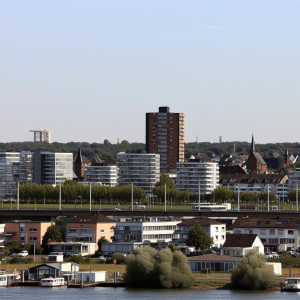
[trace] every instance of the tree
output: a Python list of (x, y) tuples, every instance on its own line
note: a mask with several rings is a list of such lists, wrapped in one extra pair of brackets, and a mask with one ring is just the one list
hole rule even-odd
[(158, 186), (162, 186), (164, 187), (166, 183), (166, 187), (170, 189), (174, 189), (175, 187), (173, 180), (169, 177), (170, 176), (166, 174), (162, 174), (160, 177), (160, 181), (155, 185)]
[(101, 237), (98, 241), (98, 243), (97, 241), (98, 247), (97, 254), (100, 255), (102, 254), (102, 243), (106, 243), (110, 242), (104, 237)]
[(47, 250), (48, 242), (63, 242), (64, 240), (64, 236), (63, 232), (59, 226), (55, 225), (50, 225), (52, 226), (49, 226), (43, 238), (42, 243), (42, 247)]
[(125, 280), (128, 286), (139, 288), (182, 288), (189, 287), (193, 282), (193, 276), (190, 268), (188, 264), (188, 259), (182, 252), (178, 251), (173, 252), (168, 248), (158, 251), (153, 248), (147, 246), (143, 248), (135, 249), (131, 255), (126, 258), (126, 271)]
[(233, 287), (237, 289), (254, 290), (258, 290), (270, 288), (274, 286), (276, 282), (276, 277), (273, 271), (272, 266), (266, 265), (266, 259), (264, 255), (258, 253), (254, 250), (250, 250), (242, 260), (237, 264), (236, 268), (232, 270), (231, 280)]
[(190, 228), (188, 232), (188, 236), (187, 245), (195, 247), (196, 250), (201, 249), (201, 250), (208, 249), (210, 248), (213, 243), (213, 239), (207, 234), (204, 228), (199, 224), (197, 224)]

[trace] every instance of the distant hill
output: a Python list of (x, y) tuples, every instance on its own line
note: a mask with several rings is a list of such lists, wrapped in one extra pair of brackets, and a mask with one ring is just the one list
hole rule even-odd
[[(0, 151), (14, 152), (29, 151), (33, 151), (36, 149), (41, 149), (46, 151), (61, 152), (73, 153), (75, 159), (79, 146), (81, 147), (82, 155), (86, 157), (94, 156), (98, 156), (109, 164), (115, 164), (115, 154), (119, 152), (124, 152), (130, 150), (145, 150), (145, 143), (130, 143), (127, 141), (123, 141), (118, 144), (111, 144), (107, 139), (103, 143), (87, 143), (85, 142), (81, 143), (77, 142), (63, 143), (59, 143), (55, 142), (50, 144), (26, 142), (0, 143)], [(185, 143), (185, 157), (188, 158), (193, 154), (200, 153), (207, 153), (210, 157), (217, 156), (221, 157), (224, 154), (229, 154), (233, 153), (234, 146), (234, 142), (214, 143), (205, 142), (199, 143)], [(257, 152), (266, 152), (264, 153), (278, 152), (283, 155), (287, 146), (289, 154), (300, 155), (300, 143), (277, 143), (275, 144), (256, 144), (255, 147)], [(244, 142), (235, 142), (236, 153), (241, 154), (248, 154), (250, 150), (250, 143)]]

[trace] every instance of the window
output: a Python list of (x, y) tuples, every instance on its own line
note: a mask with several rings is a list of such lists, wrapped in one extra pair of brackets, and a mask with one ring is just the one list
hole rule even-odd
[(270, 235), (275, 235), (275, 229), (270, 229)]
[(257, 221), (257, 225), (262, 225), (262, 221)]
[(69, 228), (69, 233), (78, 233), (78, 228)]
[(294, 234), (293, 230), (288, 230), (288, 235), (293, 235)]
[(283, 235), (283, 229), (278, 229), (278, 235)]
[(266, 229), (260, 229), (260, 234), (262, 235), (266, 235)]
[(104, 233), (104, 229), (100, 229), (100, 233)]
[(33, 232), (37, 232), (37, 228), (30, 228), (30, 230), (28, 231)]
[(37, 237), (30, 237), (30, 241), (37, 241)]
[(81, 234), (93, 234), (94, 232), (94, 228), (81, 228)]
[(266, 221), (265, 224), (266, 225), (270, 225), (270, 221)]
[(238, 234), (242, 234), (241, 230), (236, 230), (236, 232), (234, 233)]

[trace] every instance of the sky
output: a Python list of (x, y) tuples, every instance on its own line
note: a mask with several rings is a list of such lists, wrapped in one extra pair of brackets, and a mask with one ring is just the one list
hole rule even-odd
[(102, 143), (106, 138), (113, 144), (123, 140), (130, 142), (145, 142), (145, 112), (157, 112), (160, 106), (169, 106), (171, 112), (185, 113), (185, 142), (195, 142), (198, 135), (198, 142), (218, 142), (221, 135), (223, 141), (250, 141), (253, 131), (256, 143), (299, 142), (298, 125), (300, 102), (300, 0), (255, 0), (249, 1), (181, 0), (109, 0), (65, 1), (0, 0), (0, 37), (1, 41), (0, 58), (0, 119), (1, 129), (0, 142), (33, 141), (33, 133), (28, 131), (42, 128), (51, 129), (52, 142), (77, 142)]

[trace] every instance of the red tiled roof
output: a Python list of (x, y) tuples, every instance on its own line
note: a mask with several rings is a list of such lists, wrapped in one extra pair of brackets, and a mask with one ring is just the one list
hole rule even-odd
[(203, 219), (198, 218), (194, 218), (192, 219), (187, 219), (180, 223), (176, 225), (179, 226), (192, 226), (198, 224), (200, 224), (202, 226), (219, 225), (221, 225), (223, 224), (215, 220), (207, 218), (201, 218)]
[(116, 222), (112, 220), (101, 214), (88, 214), (84, 215), (80, 215), (68, 221), (67, 223), (116, 223)]
[(252, 247), (253, 244), (257, 236), (257, 234), (231, 234), (227, 236), (226, 235), (226, 240), (224, 244), (223, 243), (223, 247), (236, 247), (243, 248)]
[(300, 229), (300, 218), (269, 218), (265, 217), (257, 218), (244, 218), (238, 217), (231, 227), (232, 228), (250, 228), (248, 229), (255, 228), (273, 228)]
[(288, 176), (284, 173), (276, 174), (256, 174), (250, 173), (252, 174), (221, 174), (220, 177), (220, 183), (248, 183), (248, 184), (252, 183), (256, 183), (273, 184), (284, 183), (288, 180)]

